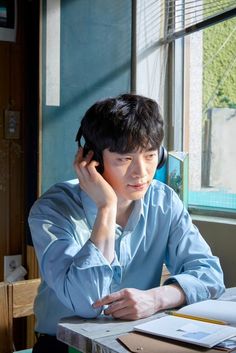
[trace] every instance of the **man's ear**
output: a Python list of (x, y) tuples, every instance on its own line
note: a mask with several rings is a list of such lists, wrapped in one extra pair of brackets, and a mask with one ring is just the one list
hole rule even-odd
[(160, 146), (158, 153), (158, 162), (157, 169), (161, 169), (163, 167), (167, 160), (168, 153), (164, 146)]

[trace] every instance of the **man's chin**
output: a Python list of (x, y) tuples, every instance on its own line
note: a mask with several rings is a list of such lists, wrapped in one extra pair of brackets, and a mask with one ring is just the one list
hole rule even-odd
[(137, 193), (137, 191), (130, 194), (130, 200), (134, 200), (132, 201), (138, 200), (144, 197), (145, 193), (146, 195), (147, 187), (145, 190), (139, 191)]

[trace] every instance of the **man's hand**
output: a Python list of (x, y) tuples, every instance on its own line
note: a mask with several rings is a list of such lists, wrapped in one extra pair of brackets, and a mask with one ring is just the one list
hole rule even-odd
[(80, 183), (81, 188), (93, 199), (96, 204), (98, 208), (101, 208), (117, 204), (117, 198), (115, 193), (111, 186), (107, 182), (97, 170), (96, 168), (99, 164), (97, 161), (93, 160), (93, 151), (89, 151), (87, 155), (83, 158), (83, 148), (80, 148), (78, 152), (75, 157), (74, 166), (76, 172)]
[(128, 288), (108, 295), (94, 303), (92, 307), (97, 308), (103, 306), (108, 306), (104, 311), (105, 315), (110, 315), (116, 318), (127, 320), (135, 320), (143, 318), (148, 317), (159, 311), (169, 308), (177, 307), (185, 303), (185, 297), (184, 293), (181, 288), (177, 285), (166, 285), (168, 286), (163, 286), (144, 291), (132, 288)]
[(150, 316), (156, 312), (155, 308), (155, 304), (154, 297), (149, 290), (145, 291), (140, 290), (132, 288), (128, 288), (111, 294), (106, 296), (100, 300), (99, 300), (93, 305), (96, 309), (101, 306), (108, 305), (108, 308), (104, 310), (104, 314), (113, 316), (114, 318), (118, 318), (128, 320), (135, 320), (146, 317)]

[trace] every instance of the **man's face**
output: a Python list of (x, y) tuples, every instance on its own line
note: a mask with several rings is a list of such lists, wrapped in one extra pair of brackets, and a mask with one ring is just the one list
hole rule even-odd
[(111, 152), (106, 148), (103, 152), (103, 156), (104, 170), (103, 177), (113, 188), (119, 200), (136, 200), (142, 198), (144, 195), (155, 174), (158, 162), (158, 150), (140, 150), (130, 153), (122, 154)]

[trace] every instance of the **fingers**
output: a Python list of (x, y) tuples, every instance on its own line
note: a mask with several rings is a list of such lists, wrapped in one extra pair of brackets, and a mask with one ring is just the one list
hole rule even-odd
[(93, 307), (96, 308), (108, 305), (108, 307), (104, 310), (104, 314), (113, 316), (115, 318), (121, 318), (126, 316), (130, 314), (129, 302), (124, 296), (123, 290), (104, 297), (93, 304)]
[(149, 316), (156, 312), (155, 306), (153, 300), (153, 294), (149, 291), (144, 291), (132, 288), (126, 288), (120, 291), (110, 294), (95, 302), (93, 306), (97, 308), (101, 306), (108, 306), (104, 311), (104, 315), (110, 315), (115, 318), (126, 320), (135, 320)]
[(112, 316), (113, 318), (120, 319), (125, 319), (123, 320), (131, 319), (131, 320), (136, 318), (134, 317), (133, 312), (133, 308), (128, 306), (123, 306), (120, 302), (120, 305), (110, 305), (112, 306), (105, 310), (104, 309), (104, 314)]
[(113, 316), (114, 318), (118, 318), (126, 320), (133, 320), (139, 317), (137, 315), (136, 305), (134, 305), (130, 291), (126, 289), (119, 291), (106, 296), (101, 299), (97, 301), (93, 304), (93, 307), (96, 308), (103, 306), (109, 306), (104, 310), (104, 314)]
[(84, 165), (88, 164), (91, 160), (92, 159), (93, 151), (89, 151), (84, 157), (83, 153), (84, 155), (84, 150), (81, 146), (78, 150), (78, 151), (75, 156), (74, 165), (77, 166)]
[(99, 164), (98, 162), (92, 159), (94, 153), (93, 151), (89, 151), (86, 155), (87, 156), (83, 156), (83, 148), (81, 147), (76, 154), (74, 162), (74, 167), (79, 178), (86, 177), (86, 178), (91, 175), (96, 175), (97, 171), (96, 168)]
[(118, 291), (104, 297), (95, 302), (93, 305), (94, 308), (98, 308), (102, 306), (111, 304), (117, 301), (122, 299), (123, 297), (123, 291)]
[(111, 304), (104, 310), (104, 314), (107, 315), (111, 315), (112, 317), (127, 320), (135, 320), (141, 318), (139, 311), (139, 307), (133, 302), (129, 299), (125, 298), (122, 300), (116, 301)]

